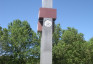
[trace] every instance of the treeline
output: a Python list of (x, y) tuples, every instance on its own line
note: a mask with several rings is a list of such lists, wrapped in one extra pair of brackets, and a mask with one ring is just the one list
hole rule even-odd
[[(35, 33), (32, 29), (28, 22), (26, 21), (14, 20), (13, 22), (9, 23), (8, 28), (4, 28), (0, 27), (0, 64), (40, 64), (40, 46), (41, 34), (39, 33)], [(54, 33), (53, 34), (53, 55), (52, 53), (53, 57), (53, 64), (93, 64), (93, 39), (92, 37), (89, 41), (85, 41), (84, 36), (82, 33), (78, 33), (78, 30), (74, 29), (76, 28), (71, 28), (69, 27), (65, 30), (62, 29), (60, 25), (61, 24), (57, 24), (54, 29), (55, 29)]]

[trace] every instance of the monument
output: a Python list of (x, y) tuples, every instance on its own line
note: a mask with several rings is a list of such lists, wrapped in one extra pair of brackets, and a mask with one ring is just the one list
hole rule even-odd
[(38, 32), (41, 32), (42, 33), (41, 42), (40, 55), (40, 64), (52, 64), (52, 34), (54, 30), (54, 23), (56, 22), (54, 22), (56, 19), (56, 9), (51, 8), (53, 7), (52, 2), (52, 0), (42, 0), (42, 8), (40, 8), (39, 13), (38, 26)]

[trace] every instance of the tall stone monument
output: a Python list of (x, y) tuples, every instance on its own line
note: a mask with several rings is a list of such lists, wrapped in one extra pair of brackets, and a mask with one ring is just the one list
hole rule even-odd
[(41, 32), (42, 33), (41, 42), (40, 55), (40, 64), (52, 64), (52, 34), (54, 30), (54, 23), (56, 22), (54, 22), (56, 19), (56, 9), (51, 8), (53, 7), (52, 4), (52, 0), (42, 0), (42, 9), (41, 7), (39, 11), (39, 15), (38, 28), (38, 32)]

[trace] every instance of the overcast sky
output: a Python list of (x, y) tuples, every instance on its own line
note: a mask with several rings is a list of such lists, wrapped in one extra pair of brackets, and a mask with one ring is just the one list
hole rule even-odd
[[(72, 27), (76, 28), (79, 32), (79, 33), (83, 33), (85, 38), (85, 40), (89, 40), (92, 36), (93, 38), (93, 0), (53, 0), (53, 8), (56, 8), (57, 10), (57, 18), (56, 22), (55, 20), (56, 24), (60, 23), (62, 28), (63, 29), (67, 29), (67, 27)], [(40, 7), (42, 7), (42, 0), (0, 0), (0, 24), (3, 28), (7, 28), (8, 24), (9, 23), (13, 21), (13, 20), (20, 19), (21, 21), (26, 20), (28, 21), (34, 31), (37, 32), (37, 28), (38, 16), (38, 12)]]

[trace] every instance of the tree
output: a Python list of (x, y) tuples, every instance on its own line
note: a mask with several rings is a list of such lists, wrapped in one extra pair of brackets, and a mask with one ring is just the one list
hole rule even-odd
[[(8, 30), (5, 27), (3, 30), (2, 27), (0, 27), (0, 46), (1, 46), (1, 49), (2, 51), (1, 52), (3, 53), (2, 51), (4, 51), (4, 53), (6, 53), (6, 51), (4, 51), (5, 47), (7, 47), (8, 44)], [(6, 48), (8, 52), (9, 51), (8, 48)], [(2, 46), (5, 45), (4, 47)], [(4, 49), (2, 50), (3, 47)], [(6, 43), (6, 44), (5, 44)]]
[(60, 40), (63, 38), (61, 38), (62, 36), (62, 30), (60, 24), (58, 24), (54, 26), (54, 30), (53, 37), (53, 45), (57, 45)]
[[(3, 34), (1, 25), (0, 28), (0, 42), (1, 40), (2, 34)], [(0, 55), (2, 55), (2, 51), (1, 42), (0, 43)]]
[[(4, 51), (4, 55), (0, 56), (0, 63), (3, 64), (31, 64), (29, 63), (34, 64), (39, 64), (40, 60), (40, 47), (41, 33), (37, 33), (37, 35), (32, 29), (27, 21), (23, 21), (23, 22), (19, 20), (14, 20), (13, 22), (9, 23), (8, 28), (8, 29), (0, 27), (0, 45), (2, 46), (0, 50)], [(84, 35), (82, 33), (78, 33), (78, 32), (79, 31), (74, 28), (69, 27), (65, 30), (62, 30), (61, 26), (59, 25), (61, 24), (57, 24), (54, 29), (55, 29), (54, 33), (53, 34), (53, 64), (93, 64), (93, 60), (92, 62), (93, 56), (93, 39), (92, 37), (89, 41), (85, 41), (84, 39)]]
[[(63, 30), (61, 29), (62, 32), (60, 34), (60, 31), (58, 30), (59, 32), (56, 33), (56, 36), (58, 34), (61, 36), (57, 37), (55, 38), (57, 39), (55, 39), (57, 43), (57, 45), (54, 45), (53, 50), (53, 64), (89, 64), (87, 63), (92, 64), (91, 57), (91, 55), (89, 51), (90, 51), (89, 48), (89, 44), (85, 41), (82, 33), (78, 33), (78, 31), (76, 29), (68, 27), (68, 29), (67, 30)], [(56, 29), (59, 29), (60, 27), (56, 27)]]
[(62, 36), (62, 40), (66, 43), (71, 43), (77, 41), (84, 42), (85, 40), (84, 39), (84, 35), (82, 33), (78, 33), (78, 31), (76, 29), (68, 27), (67, 30), (63, 30), (62, 34), (63, 32)]
[(90, 53), (90, 58), (91, 64), (93, 64), (93, 60), (92, 62), (93, 56), (93, 37), (88, 41), (88, 46), (89, 48), (88, 52)]
[(37, 37), (35, 32), (34, 32), (30, 26), (27, 21), (20, 22), (22, 21), (19, 20), (15, 20), (8, 25), (8, 29), (4, 28), (3, 30), (3, 34), (1, 38), (1, 41), (0, 41), (2, 44), (2, 48), (6, 53), (6, 54), (10, 55), (8, 54), (12, 55), (14, 60), (17, 59), (21, 59), (20, 63), (21, 61), (25, 61), (23, 62), (24, 64), (27, 57), (32, 55), (33, 56), (35, 57), (35, 53), (31, 52), (35, 49), (33, 48), (38, 44), (37, 40), (38, 42), (38, 37)]

